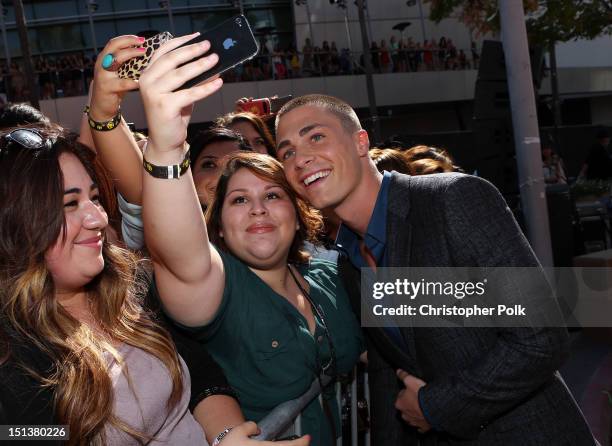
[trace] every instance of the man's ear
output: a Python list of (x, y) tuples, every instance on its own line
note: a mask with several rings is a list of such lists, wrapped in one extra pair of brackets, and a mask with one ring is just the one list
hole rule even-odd
[(358, 149), (358, 154), (359, 152), (360, 157), (367, 156), (370, 148), (369, 136), (366, 130), (361, 129), (354, 133), (353, 138), (354, 136), (354, 141)]

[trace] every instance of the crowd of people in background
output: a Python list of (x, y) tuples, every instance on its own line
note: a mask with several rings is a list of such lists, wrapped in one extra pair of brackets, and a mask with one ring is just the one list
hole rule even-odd
[[(95, 58), (82, 52), (53, 56), (38, 55), (33, 58), (33, 68), (37, 81), (40, 99), (51, 99), (66, 96), (78, 96), (87, 94), (88, 86), (93, 77), (93, 69)], [(28, 100), (29, 96), (29, 89), (23, 64), (21, 60), (12, 60), (9, 66), (4, 62), (0, 63), (1, 73), (0, 89), (12, 101)]]
[[(479, 54), (474, 41), (469, 49), (457, 48), (451, 39), (443, 36), (439, 40), (427, 39), (422, 42), (416, 41), (411, 37), (407, 38), (392, 36), (387, 40), (372, 41), (370, 47), (371, 64), (375, 73), (412, 72), (421, 71), (478, 69)], [(262, 54), (271, 56), (271, 69), (274, 80), (294, 77), (363, 74), (365, 69), (364, 55), (352, 53), (346, 48), (339, 49), (335, 41), (323, 41), (321, 46), (315, 45), (307, 37), (300, 53), (293, 45), (284, 51), (278, 47), (262, 46)]]
[[(263, 40), (260, 45), (260, 52), (256, 57), (224, 74), (224, 82), (241, 82), (321, 76), (361, 74), (365, 73), (365, 61), (362, 54), (351, 52), (346, 48), (338, 48), (335, 41), (323, 41), (321, 46), (315, 45), (307, 37), (300, 52), (294, 43), (284, 48), (270, 40)], [(470, 49), (457, 48), (451, 38), (429, 39), (422, 42), (407, 38), (391, 36), (389, 40), (372, 41), (370, 49), (372, 67), (375, 73), (386, 73), (478, 69), (479, 53), (473, 41)], [(92, 78), (95, 56), (82, 52), (59, 55), (38, 55), (33, 58), (33, 67), (41, 100), (60, 97), (86, 95)], [(29, 99), (29, 92), (22, 60), (12, 60), (10, 65), (0, 62), (1, 74), (0, 89), (10, 101), (20, 101)]]

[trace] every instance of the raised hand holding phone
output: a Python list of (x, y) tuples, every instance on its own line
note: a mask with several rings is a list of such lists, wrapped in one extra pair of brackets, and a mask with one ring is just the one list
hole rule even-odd
[(141, 46), (145, 39), (141, 37), (133, 35), (126, 35), (112, 38), (103, 49), (97, 59), (94, 69), (94, 79), (90, 102), (91, 112), (92, 117), (99, 121), (104, 121), (113, 117), (117, 112), (123, 97), (127, 91), (138, 89), (138, 82), (130, 79), (120, 79), (114, 71), (110, 71), (102, 67), (102, 62), (104, 58), (111, 54), (115, 61), (119, 65), (131, 59), (142, 55), (144, 50)]
[(164, 156), (164, 153), (175, 153), (178, 148), (182, 152), (194, 103), (211, 95), (222, 86), (222, 79), (217, 79), (183, 90), (175, 91), (187, 81), (211, 69), (218, 61), (218, 55), (213, 53), (201, 58), (210, 48), (209, 41), (187, 44), (193, 39), (199, 36), (199, 32), (173, 39), (163, 45), (155, 52), (147, 69), (142, 73), (139, 83), (149, 130), (149, 142), (147, 150), (147, 158), (155, 164), (177, 164), (177, 156)]

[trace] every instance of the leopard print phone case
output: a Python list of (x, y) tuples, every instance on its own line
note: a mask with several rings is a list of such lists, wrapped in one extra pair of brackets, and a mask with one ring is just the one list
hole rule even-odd
[(138, 80), (142, 71), (146, 68), (149, 63), (154, 51), (158, 49), (164, 43), (173, 38), (172, 34), (168, 32), (163, 32), (145, 40), (142, 45), (146, 50), (144, 55), (130, 59), (120, 66), (118, 70), (118, 75), (120, 78)]

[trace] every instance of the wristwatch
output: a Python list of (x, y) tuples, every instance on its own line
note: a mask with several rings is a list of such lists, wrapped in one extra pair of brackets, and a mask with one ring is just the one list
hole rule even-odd
[(156, 178), (167, 179), (177, 179), (184, 175), (190, 167), (190, 152), (188, 149), (183, 160), (180, 164), (171, 165), (167, 166), (158, 166), (153, 164), (149, 162), (143, 157), (143, 166), (146, 172), (152, 176)]

